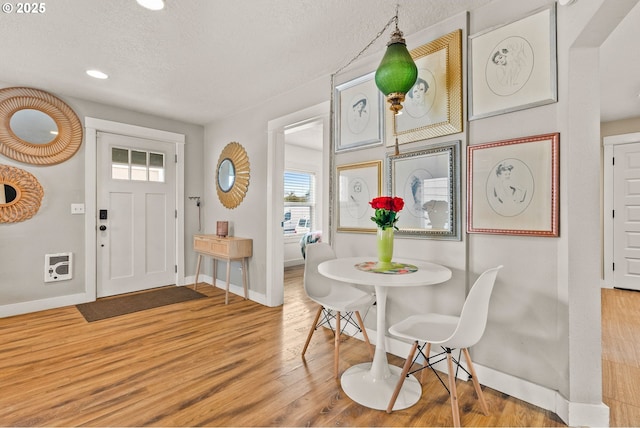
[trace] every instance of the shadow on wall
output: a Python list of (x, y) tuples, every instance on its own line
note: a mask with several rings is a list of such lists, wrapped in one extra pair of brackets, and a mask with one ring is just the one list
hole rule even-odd
[[(568, 377), (569, 350), (567, 341), (568, 331), (566, 322), (558, 322), (558, 317), (567, 316), (569, 306), (558, 301), (557, 296), (548, 296), (534, 290), (525, 290), (514, 284), (502, 282), (499, 274), (490, 303), (488, 324), (483, 338), (474, 348), (474, 361), (487, 367), (557, 390), (563, 385)], [(506, 346), (490, 346), (497, 343), (504, 343)], [(563, 395), (569, 392), (559, 390)]]
[(420, 313), (435, 312), (454, 315), (458, 315), (462, 308), (466, 294), (466, 271), (449, 267), (452, 272), (452, 276), (450, 280), (444, 283), (426, 286), (414, 287), (406, 287), (390, 290), (388, 294), (387, 309), (387, 324), (388, 326), (398, 322), (411, 315)]

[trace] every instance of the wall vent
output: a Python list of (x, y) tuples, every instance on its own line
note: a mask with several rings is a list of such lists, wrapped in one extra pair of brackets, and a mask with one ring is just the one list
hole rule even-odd
[(72, 279), (72, 253), (45, 254), (44, 276), (44, 282), (52, 282)]

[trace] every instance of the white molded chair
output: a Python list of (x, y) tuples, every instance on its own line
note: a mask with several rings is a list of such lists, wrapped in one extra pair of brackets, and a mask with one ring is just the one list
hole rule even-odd
[[(395, 336), (414, 341), (413, 345), (407, 358), (400, 378), (387, 408), (387, 413), (391, 412), (403, 383), (415, 361), (416, 351), (425, 359), (426, 364), (412, 373), (428, 368), (439, 362), (445, 360), (431, 361), (446, 353), (448, 369), (448, 381), (454, 426), (460, 426), (460, 420), (455, 380), (454, 364), (466, 372), (472, 381), (484, 414), (488, 416), (488, 409), (469, 354), (468, 349), (479, 341), (485, 331), (488, 314), (489, 302), (498, 271), (503, 267), (499, 266), (483, 272), (475, 282), (468, 295), (463, 306), (460, 316), (454, 316), (433, 313), (414, 315), (390, 327), (389, 332)], [(464, 355), (467, 363), (468, 371), (460, 365), (460, 361), (452, 357), (451, 349), (460, 349)], [(431, 344), (442, 346), (443, 352), (430, 358)]]
[[(304, 274), (304, 289), (309, 298), (320, 305), (310, 330), (301, 355), (305, 354), (314, 331), (319, 327), (326, 324), (330, 326), (334, 332), (335, 339), (334, 360), (334, 376), (338, 378), (339, 366), (339, 351), (340, 335), (344, 329), (341, 325), (341, 321), (345, 321), (345, 325), (350, 324), (358, 328), (362, 332), (370, 354), (373, 359), (373, 348), (370, 342), (359, 311), (370, 307), (375, 300), (375, 296), (347, 283), (337, 282), (323, 276), (318, 271), (318, 265), (324, 261), (336, 258), (334, 251), (327, 243), (314, 243), (306, 246), (306, 254)], [(335, 331), (331, 326), (330, 321), (335, 318)], [(354, 312), (357, 319), (357, 325), (352, 318)], [(323, 319), (319, 322), (321, 315)]]

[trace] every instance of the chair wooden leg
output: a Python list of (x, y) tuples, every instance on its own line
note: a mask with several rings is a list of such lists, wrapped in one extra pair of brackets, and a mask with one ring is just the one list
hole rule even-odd
[(484, 398), (483, 393), (481, 388), (476, 374), (475, 369), (471, 360), (469, 352), (467, 348), (464, 348), (463, 351), (468, 368), (471, 375), (473, 384), (480, 403), (481, 408), (485, 416), (489, 416), (489, 412), (488, 407)]
[(340, 334), (340, 322), (341, 316), (339, 311), (336, 314), (335, 336), (334, 340), (335, 344), (334, 355), (334, 372), (335, 378), (338, 378), (339, 372), (339, 356)]
[(448, 371), (449, 387), (450, 397), (453, 419), (453, 427), (461, 427), (460, 420), (459, 409), (457, 399), (457, 395), (455, 375), (451, 352), (451, 350), (447, 348), (447, 359)]
[(370, 342), (367, 332), (360, 314), (358, 310), (355, 312), (357, 320), (362, 331), (365, 342), (367, 344), (369, 351), (370, 356), (373, 360), (374, 355), (374, 351), (373, 347)]
[(323, 306), (320, 306), (317, 312), (314, 320), (311, 326), (306, 342), (302, 351), (302, 356), (304, 356), (313, 334), (315, 332), (318, 321), (323, 310)]
[(425, 363), (426, 364), (421, 372), (420, 381), (423, 385), (425, 382), (425, 374), (429, 365), (429, 358), (431, 347), (431, 343), (427, 343), (426, 346), (424, 354), (425, 355), (427, 359)]
[(415, 354), (419, 343), (415, 341), (405, 362), (402, 372), (398, 381), (395, 389), (389, 402), (386, 411), (387, 413), (391, 413), (405, 379), (412, 365)]

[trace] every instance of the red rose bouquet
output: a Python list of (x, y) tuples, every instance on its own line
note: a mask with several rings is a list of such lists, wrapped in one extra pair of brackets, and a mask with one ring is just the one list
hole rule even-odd
[(372, 201), (368, 202), (375, 211), (375, 216), (371, 217), (371, 220), (375, 222), (377, 226), (383, 230), (392, 227), (397, 230), (399, 229), (394, 225), (398, 220), (397, 214), (404, 206), (404, 202), (402, 198), (398, 197), (383, 196), (374, 198)]

